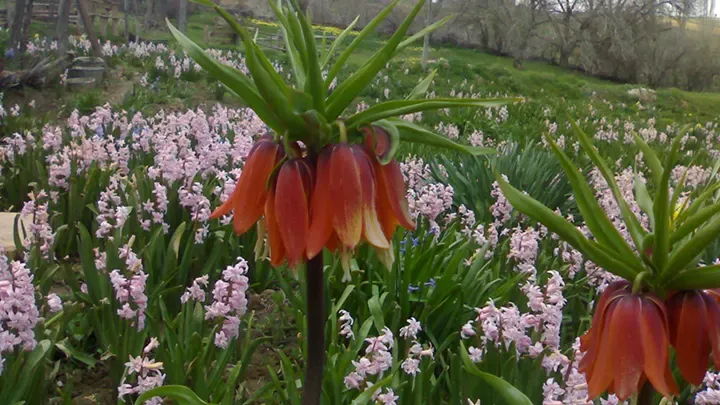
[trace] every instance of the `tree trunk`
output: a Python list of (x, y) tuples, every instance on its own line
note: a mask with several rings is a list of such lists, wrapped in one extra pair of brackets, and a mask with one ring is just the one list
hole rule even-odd
[(131, 0), (133, 1), (133, 5), (135, 24), (135, 43), (139, 43), (140, 41), (140, 33), (141, 25), (139, 17), (140, 14), (138, 6), (138, 1), (136, 0)]
[(27, 45), (27, 41), (29, 34), (30, 25), (32, 18), (32, 13), (34, 0), (27, 0), (25, 9), (25, 13), (23, 21), (21, 39), (19, 45), (21, 52), (25, 51)]
[(155, 0), (145, 0), (147, 4), (146, 12), (144, 18), (144, 24), (145, 28), (148, 28), (153, 14), (154, 4), (155, 6)]
[[(429, 56), (430, 38), (431, 34), (427, 33), (424, 37), (421, 65), (423, 69), (426, 68)], [(429, 26), (432, 22), (432, 0), (431, 0), (427, 2), (426, 26)]]
[(124, 16), (124, 34), (125, 42), (129, 44), (130, 34), (130, 0), (124, 0), (123, 6)]
[(62, 55), (66, 51), (68, 44), (68, 28), (70, 13), (72, 6), (72, 0), (60, 0), (59, 4), (58, 17), (56, 28), (56, 38), (58, 41), (58, 55)]
[(186, 24), (187, 26), (187, 0), (179, 0), (178, 16), (177, 19), (178, 28), (181, 32), (186, 33), (187, 29)]
[(22, 31), (26, 5), (26, 0), (16, 0), (15, 5), (14, 13), (12, 21), (12, 26), (10, 36), (9, 44), (8, 49), (16, 49), (21, 41), (24, 41), (22, 37)]
[(100, 46), (99, 42), (94, 30), (94, 25), (91, 18), (86, 0), (77, 0), (77, 4), (78, 10), (82, 20), (84, 29), (91, 43), (93, 56), (100, 58), (102, 57), (102, 50)]

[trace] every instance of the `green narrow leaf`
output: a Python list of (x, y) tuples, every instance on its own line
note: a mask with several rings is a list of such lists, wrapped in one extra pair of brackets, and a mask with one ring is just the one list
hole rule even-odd
[(649, 194), (645, 184), (637, 173), (635, 175), (634, 185), (636, 200), (640, 208), (648, 215), (651, 228), (655, 228), (654, 221), (654, 214), (653, 203), (652, 199)]
[(589, 138), (574, 120), (570, 120), (576, 136), (587, 154), (604, 177), (621, 211), (622, 216), (628, 230), (635, 246), (641, 246), (645, 233), (638, 219), (628, 206), (622, 195), (616, 182), (613, 173), (606, 162), (600, 155)]
[(73, 347), (70, 343), (67, 338), (66, 338), (54, 344), (69, 358), (73, 358), (83, 363), (92, 368), (96, 365), (96, 360), (90, 355), (84, 352)]
[(377, 330), (380, 331), (385, 328), (385, 324), (380, 302), (377, 295), (371, 297), (368, 301), (368, 306)]
[(325, 100), (327, 87), (325, 87), (318, 58), (318, 52), (316, 48), (314, 36), (311, 24), (308, 16), (303, 17), (300, 13), (298, 17), (305, 40), (307, 49), (307, 79), (306, 86), (312, 96), (314, 109), (322, 115), (325, 115)]
[(467, 371), (471, 374), (481, 378), (486, 383), (492, 387), (508, 405), (532, 405), (532, 403), (528, 397), (511, 384), (499, 377), (479, 370), (471, 360), (463, 342), (461, 340), (460, 345), (460, 356)]
[(21, 235), (23, 235), (22, 239), (26, 238), (25, 237), (25, 233), (20, 214), (17, 214), (14, 219), (13, 232), (13, 238), (15, 246), (16, 252), (18, 254), (22, 254), (25, 250), (24, 246), (21, 239)]
[(345, 125), (349, 128), (353, 128), (364, 124), (382, 119), (396, 117), (402, 115), (431, 110), (446, 108), (473, 107), (494, 107), (508, 104), (521, 100), (516, 98), (478, 99), (440, 98), (433, 99), (409, 100), (395, 100), (383, 102), (375, 105), (363, 111), (357, 113), (349, 117)]
[(428, 130), (422, 127), (404, 120), (396, 118), (389, 118), (385, 120), (396, 126), (400, 134), (401, 141), (425, 144), (431, 146), (452, 150), (477, 156), (494, 154), (497, 153), (494, 149), (468, 146), (459, 144), (454, 142), (448, 138)]
[(696, 232), (683, 246), (671, 253), (666, 268), (666, 272), (670, 273), (674, 273), (681, 270), (694, 260), (712, 243), (720, 236), (720, 216), (716, 218)]
[(334, 120), (343, 113), (347, 107), (367, 86), (377, 75), (379, 72), (393, 56), (398, 45), (405, 35), (415, 17), (422, 8), (426, 0), (419, 0), (415, 6), (396, 31), (386, 43), (384, 47), (379, 50), (371, 57), (369, 61), (349, 78), (337, 86), (335, 90), (328, 99), (327, 108), (327, 119), (330, 121)]
[(349, 284), (345, 289), (343, 293), (336, 303), (333, 306), (332, 313), (330, 314), (329, 315), (328, 319), (332, 319), (333, 315), (338, 313), (341, 308), (342, 310), (342, 306), (354, 289), (356, 285), (352, 284)]
[(548, 134), (543, 134), (553, 152), (560, 162), (571, 185), (575, 199), (588, 227), (599, 243), (609, 249), (618, 251), (618, 259), (635, 268), (638, 274), (644, 270), (642, 263), (611, 221), (597, 201), (592, 189), (577, 167)]
[(135, 405), (141, 405), (146, 401), (154, 397), (158, 397), (169, 398), (176, 402), (179, 405), (211, 405), (201, 399), (188, 387), (180, 385), (168, 385), (154, 388), (140, 395), (135, 402)]
[(661, 273), (664, 271), (670, 250), (670, 245), (671, 231), (670, 227), (671, 219), (671, 202), (669, 193), (670, 179), (672, 171), (680, 145), (680, 140), (682, 139), (679, 135), (673, 142), (670, 152), (667, 157), (663, 174), (657, 188), (653, 205), (654, 209), (655, 224), (654, 233), (654, 242), (652, 255), (653, 263), (657, 266)]
[(670, 241), (671, 245), (676, 243), (694, 231), (715, 215), (720, 212), (720, 202), (718, 202), (701, 210), (696, 214), (689, 218), (679, 227), (673, 232)]
[(79, 252), (81, 265), (86, 283), (88, 287), (88, 294), (93, 304), (97, 306), (101, 298), (100, 286), (99, 273), (96, 269), (93, 252), (92, 239), (88, 231), (82, 223), (78, 223), (77, 225), (79, 236)]
[(46, 339), (39, 342), (33, 351), (30, 353), (22, 367), (22, 370), (18, 378), (17, 383), (13, 388), (14, 395), (9, 402), (13, 404), (18, 401), (27, 393), (34, 388), (31, 385), (34, 379), (33, 377), (38, 375), (39, 371), (35, 368), (42, 365), (40, 363), (47, 355), (52, 345), (50, 341)]
[(437, 73), (437, 69), (435, 69), (430, 72), (430, 74), (421, 81), (415, 87), (406, 98), (408, 100), (419, 99), (424, 97), (427, 92), (429, 87), (433, 81), (435, 76)]
[(452, 14), (428, 26), (427, 26), (399, 44), (396, 51), (396, 54), (400, 52), (407, 47), (416, 41), (420, 39), (425, 37), (425, 35), (433, 32), (438, 29), (443, 27), (447, 23), (457, 15)]
[(166, 22), (172, 34), (179, 43), (197, 63), (229, 88), (254, 111), (269, 127), (278, 132), (283, 132), (285, 128), (277, 117), (272, 109), (259, 94), (256, 87), (247, 76), (233, 68), (222, 64), (215, 59), (206, 54), (205, 51), (179, 31), (166, 19)]
[[(331, 45), (329, 49), (324, 56), (321, 65), (323, 68), (327, 66), (333, 55), (338, 46), (340, 46), (345, 38), (353, 29), (359, 20), (359, 14), (336, 38)], [(326, 85), (329, 86), (329, 83), (326, 82)]]
[(351, 405), (365, 405), (369, 403), (372, 399), (373, 395), (385, 386), (391, 383), (393, 378), (393, 372), (391, 374), (379, 381), (375, 383), (364, 391), (356, 398), (352, 401)]
[(541, 203), (510, 185), (500, 174), (496, 173), (495, 177), (503, 193), (514, 208), (536, 220), (561, 237), (565, 241), (578, 250), (586, 257), (608, 271), (626, 279), (634, 279), (635, 272), (625, 264), (614, 259), (612, 254), (605, 251), (595, 242), (589, 240), (573, 225)]
[[(679, 224), (684, 224), (686, 220), (694, 216), (703, 206), (714, 194), (720, 187), (720, 182), (717, 182), (707, 189), (696, 198), (692, 202), (688, 208), (681, 212), (675, 222), (676, 227)], [(698, 224), (696, 227), (700, 225)]]
[(277, 6), (273, 0), (268, 0), (268, 2), (280, 22), (280, 27), (281, 31), (292, 68), (293, 74), (296, 81), (297, 88), (304, 88), (306, 79), (305, 74), (305, 68), (303, 64), (303, 60), (299, 53), (298, 49), (293, 38), (290, 33), (287, 19), (280, 8), (281, 6), (281, 0), (279, 0)]
[(401, 0), (393, 0), (390, 4), (377, 15), (365, 26), (351, 43), (341, 54), (330, 70), (326, 79), (325, 85), (328, 86), (343, 68), (347, 60), (354, 52), (354, 51), (366, 37), (372, 33), (385, 19), (390, 14), (393, 9)]
[(636, 143), (642, 152), (645, 160), (650, 170), (653, 182), (656, 186), (660, 183), (663, 171), (662, 165), (659, 159), (655, 153), (646, 142), (633, 131), (633, 135)]
[(673, 289), (682, 290), (694, 290), (716, 288), (720, 288), (720, 265), (716, 265), (712, 266), (706, 266), (684, 271), (680, 273), (669, 281), (668, 283)]

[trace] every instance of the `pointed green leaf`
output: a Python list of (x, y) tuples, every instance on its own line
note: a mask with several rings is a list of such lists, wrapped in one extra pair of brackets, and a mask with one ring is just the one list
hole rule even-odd
[[(353, 29), (359, 20), (359, 16), (356, 17), (336, 38), (333, 42), (329, 49), (325, 54), (322, 61), (321, 65), (323, 68), (327, 66), (333, 55), (338, 46), (340, 46), (345, 38)], [(326, 82), (326, 86), (330, 84)]]
[(135, 402), (135, 405), (141, 405), (146, 401), (154, 397), (170, 398), (179, 405), (211, 405), (201, 399), (188, 387), (180, 385), (167, 385), (154, 388), (141, 394)]
[(343, 68), (348, 58), (353, 54), (355, 49), (361, 44), (363, 40), (375, 30), (386, 18), (400, 1), (401, 0), (393, 0), (390, 4), (371, 20), (359, 33), (351, 43), (340, 55), (328, 74), (325, 84), (328, 86)]
[(653, 255), (652, 253), (653, 263), (659, 268), (661, 273), (665, 268), (670, 250), (670, 245), (671, 231), (670, 227), (671, 219), (671, 204), (669, 192), (670, 184), (670, 179), (680, 145), (681, 136), (677, 136), (673, 142), (671, 150), (666, 159), (663, 174), (657, 188), (653, 205), (655, 221)]
[(420, 82), (418, 84), (410, 93), (406, 98), (408, 100), (419, 99), (423, 98), (427, 92), (429, 87), (434, 79), (438, 69), (434, 69), (429, 75)]
[[(720, 182), (716, 182), (716, 183), (709, 187), (702, 193), (696, 198), (691, 202), (690, 206), (683, 210), (680, 214), (676, 219), (675, 223), (676, 229), (679, 224), (684, 224), (686, 220), (694, 216), (705, 204), (709, 199), (713, 197), (714, 193), (720, 189)], [(696, 227), (700, 225), (698, 224)]]
[(300, 89), (304, 88), (306, 79), (305, 74), (305, 68), (303, 64), (303, 60), (299, 53), (299, 52), (294, 40), (289, 31), (289, 24), (287, 19), (281, 9), (281, 0), (279, 0), (277, 6), (273, 0), (268, 0), (269, 5), (273, 10), (280, 23), (281, 32), (289, 58), (291, 64), (293, 75), (295, 78), (297, 88)]
[(346, 122), (348, 128), (357, 127), (378, 120), (408, 114), (425, 111), (446, 108), (475, 107), (494, 107), (508, 104), (521, 100), (519, 99), (506, 98), (490, 99), (481, 99), (439, 98), (433, 99), (409, 100), (395, 100), (383, 102), (350, 116)]
[(641, 209), (648, 215), (651, 228), (655, 228), (654, 221), (654, 215), (653, 202), (649, 194), (646, 186), (638, 174), (635, 174), (634, 179), (635, 197), (638, 204)]
[(595, 242), (587, 239), (575, 226), (553, 211), (528, 195), (511, 186), (500, 174), (496, 173), (495, 177), (503, 193), (513, 208), (543, 224), (552, 232), (556, 233), (563, 240), (581, 252), (585, 257), (614, 274), (624, 278), (632, 280), (637, 273), (625, 264), (614, 259), (614, 252), (608, 252)]
[(305, 40), (307, 49), (307, 80), (306, 84), (307, 92), (312, 95), (314, 109), (322, 115), (325, 113), (325, 100), (327, 87), (325, 87), (318, 58), (318, 52), (316, 48), (314, 35), (311, 24), (308, 17), (304, 17), (299, 14), (298, 17)]
[(612, 250), (617, 250), (619, 260), (634, 268), (639, 273), (644, 270), (642, 263), (630, 246), (625, 240), (603, 210), (595, 197), (593, 190), (577, 167), (548, 134), (543, 134), (553, 152), (560, 162), (571, 185), (575, 199), (588, 227), (599, 243)]
[(673, 245), (681, 240), (701, 226), (714, 216), (720, 212), (720, 201), (704, 208), (688, 219), (672, 233), (670, 240), (671, 245)]
[(425, 35), (433, 32), (442, 27), (457, 15), (452, 14), (428, 26), (427, 26), (399, 44), (396, 51), (396, 54), (400, 52), (404, 49), (418, 40), (425, 37)]
[(291, 109), (288, 101), (290, 90), (267, 57), (257, 46), (252, 40), (247, 30), (242, 26), (225, 10), (214, 4), (213, 8), (230, 26), (240, 37), (245, 45), (246, 57), (246, 65), (252, 76), (254, 82), (263, 98), (273, 109), (278, 118), (284, 123), (287, 128), (296, 133), (303, 133), (303, 127), (301, 118), (293, 113)]
[(278, 132), (282, 132), (284, 127), (271, 108), (259, 94), (256, 87), (247, 76), (233, 68), (222, 64), (215, 59), (206, 54), (200, 47), (175, 28), (170, 22), (166, 20), (168, 27), (175, 38), (179, 43), (200, 66), (228, 87), (256, 113), (262, 121), (266, 123), (269, 127)]
[(655, 153), (645, 141), (634, 132), (633, 131), (633, 135), (636, 143), (642, 152), (645, 160), (650, 170), (651, 175), (653, 182), (656, 186), (660, 183), (663, 171), (662, 165), (658, 157)]
[(422, 127), (404, 120), (396, 118), (389, 118), (385, 120), (394, 125), (399, 131), (401, 141), (424, 144), (431, 146), (452, 150), (477, 156), (494, 154), (497, 153), (494, 149), (468, 146), (456, 143), (444, 136), (428, 130)]
[(382, 70), (386, 64), (393, 56), (398, 45), (404, 37), (412, 22), (421, 9), (426, 0), (418, 0), (416, 5), (384, 46), (371, 57), (369, 61), (349, 78), (337, 86), (335, 90), (328, 99), (327, 108), (327, 119), (330, 121), (334, 120), (343, 113), (347, 107), (367, 86), (377, 75)]
[(497, 392), (503, 399), (507, 405), (532, 405), (532, 403), (528, 397), (512, 385), (503, 379), (494, 375), (482, 371), (477, 368), (470, 358), (464, 343), (461, 340), (460, 345), (460, 357), (461, 357), (466, 370), (471, 374), (480, 378)]
[(720, 215), (700, 229), (679, 248), (673, 251), (670, 255), (666, 268), (667, 273), (675, 273), (683, 269), (692, 262), (712, 243), (720, 237)]
[(605, 160), (601, 157), (597, 149), (592, 143), (590, 139), (578, 125), (574, 120), (570, 120), (576, 136), (587, 154), (598, 169), (605, 179), (621, 211), (622, 216), (628, 230), (635, 246), (641, 246), (645, 233), (638, 219), (630, 209), (627, 203), (624, 199), (616, 182), (612, 171)]
[(694, 290), (716, 288), (720, 288), (720, 265), (714, 265), (695, 268), (681, 272), (675, 277), (668, 282), (668, 286), (673, 289), (680, 290)]

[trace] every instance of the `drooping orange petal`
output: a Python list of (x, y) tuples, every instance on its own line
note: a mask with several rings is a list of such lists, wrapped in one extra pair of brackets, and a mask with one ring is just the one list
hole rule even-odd
[(338, 144), (333, 146), (330, 159), (330, 195), (334, 198), (332, 206), (332, 219), (333, 227), (343, 245), (351, 249), (355, 248), (360, 241), (362, 233), (362, 187), (360, 177), (360, 169), (350, 146), (346, 144)]
[(614, 357), (613, 372), (614, 393), (622, 400), (627, 399), (636, 391), (643, 373), (644, 357), (642, 342), (639, 331), (640, 327), (639, 317), (642, 311), (640, 304), (642, 298), (637, 295), (629, 295), (619, 299), (615, 310), (612, 316), (610, 328), (612, 344), (614, 352), (611, 357)]
[(275, 166), (279, 160), (281, 152), (279, 144), (267, 141), (262, 141), (248, 158), (244, 167), (237, 185), (228, 201), (213, 212), (211, 219), (227, 214), (230, 206), (234, 211), (233, 223), (235, 232), (239, 234), (245, 233), (259, 218), (262, 214), (264, 204), (267, 197), (267, 182)]
[(653, 301), (647, 300), (642, 301), (642, 308), (640, 318), (640, 333), (644, 358), (644, 371), (654, 388), (664, 396), (668, 397), (678, 392), (678, 386), (670, 374), (670, 379), (667, 378), (669, 366), (668, 362), (669, 352), (669, 340), (664, 313), (661, 310)]
[(607, 390), (610, 385), (613, 381), (613, 365), (615, 361), (614, 350), (611, 331), (612, 320), (617, 308), (619, 300), (615, 300), (609, 304), (607, 309), (602, 327), (597, 332), (602, 334), (598, 340), (599, 345), (598, 354), (595, 362), (590, 366), (592, 367), (588, 381), (588, 394), (590, 398), (595, 398)]
[(327, 245), (330, 237), (333, 233), (332, 206), (335, 201), (330, 191), (330, 156), (331, 148), (328, 147), (323, 150), (318, 157), (317, 168), (317, 180), (312, 194), (310, 215), (311, 221), (307, 245), (307, 257), (312, 258), (322, 251), (323, 246)]
[(696, 386), (701, 384), (708, 368), (708, 360), (711, 348), (707, 325), (705, 302), (697, 291), (687, 291), (672, 297), (670, 301), (681, 300), (680, 313), (676, 323), (677, 327), (674, 346), (677, 354), (676, 360), (681, 373), (686, 380)]
[[(210, 216), (210, 219), (215, 219), (228, 214), (233, 208), (237, 199), (241, 196), (243, 191), (245, 191), (248, 186), (250, 181), (249, 179), (250, 175), (246, 175), (244, 181), (242, 174), (230, 196), (223, 204), (222, 204), (213, 211)], [(244, 167), (243, 174), (249, 169), (248, 165), (252, 162), (258, 160), (252, 157), (260, 146), (266, 146), (267, 143), (272, 143), (271, 138), (263, 136), (253, 145), (246, 158), (245, 169)]]
[(271, 265), (278, 266), (284, 262), (285, 258), (285, 250), (276, 219), (275, 210), (275, 191), (272, 187), (268, 194), (268, 197), (265, 204), (265, 219), (267, 232), (268, 244), (270, 248)]
[(279, 231), (286, 250), (286, 254), (289, 265), (293, 268), (304, 257), (309, 228), (309, 215), (308, 198), (310, 191), (306, 190), (307, 182), (303, 175), (303, 162), (299, 159), (292, 159), (285, 162), (279, 171), (276, 185), (275, 206)]
[(381, 191), (381, 198), (384, 198), (389, 204), (396, 218), (400, 225), (409, 230), (415, 230), (415, 224), (409, 212), (408, 202), (406, 194), (407, 190), (399, 164), (394, 158), (388, 164), (384, 165), (377, 163), (376, 167), (378, 182), (378, 187)]
[(609, 304), (619, 296), (619, 294), (626, 290), (629, 285), (626, 281), (618, 281), (608, 285), (595, 306), (591, 327), (586, 334), (580, 337), (581, 345), (581, 350), (586, 352), (579, 364), (579, 370), (587, 375), (589, 380), (591, 377), (593, 365), (595, 361), (600, 348), (600, 339), (603, 334), (603, 329), (605, 325), (605, 318)]
[(707, 317), (708, 333), (712, 350), (712, 358), (716, 368), (720, 368), (720, 306), (714, 298), (710, 294), (704, 293), (703, 297), (707, 311)]
[(363, 237), (372, 245), (381, 249), (388, 249), (390, 246), (378, 219), (378, 215), (376, 210), (375, 183), (374, 175), (371, 163), (366, 153), (359, 147), (353, 147), (353, 153), (359, 169), (362, 191), (363, 232)]

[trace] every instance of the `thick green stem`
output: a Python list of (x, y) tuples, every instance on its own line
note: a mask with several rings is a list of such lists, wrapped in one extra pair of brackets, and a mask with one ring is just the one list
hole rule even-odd
[(325, 316), (324, 309), (323, 259), (321, 252), (315, 258), (308, 260), (305, 273), (306, 285), (306, 306), (307, 332), (306, 336), (307, 344), (307, 351), (304, 390), (303, 405), (320, 405), (324, 362), (325, 358), (324, 327)]

